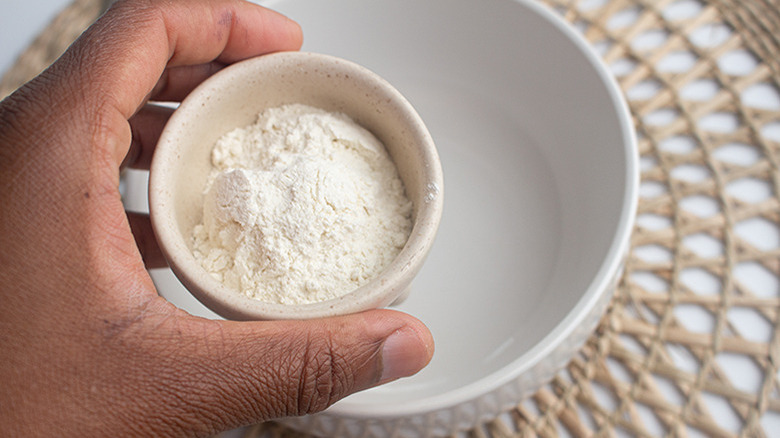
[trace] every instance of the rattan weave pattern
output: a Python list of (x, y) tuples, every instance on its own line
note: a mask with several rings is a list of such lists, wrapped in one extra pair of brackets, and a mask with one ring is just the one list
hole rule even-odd
[(74, 0), (71, 4), (58, 14), (24, 51), (20, 54), (16, 61), (8, 71), (4, 72), (0, 84), (0, 99), (5, 97), (21, 85), (37, 75), (58, 58), (75, 39), (93, 22), (103, 13), (112, 2), (112, 0)]
[[(546, 386), (508, 413), (466, 433), (473, 437), (554, 436), (733, 436), (762, 437), (780, 436), (780, 389), (777, 384), (780, 361), (780, 176), (780, 2), (776, 0), (579, 0), (544, 0), (583, 33), (612, 69), (628, 99), (636, 126), (642, 163), (642, 185), (639, 215), (623, 280), (603, 321), (577, 357)], [(49, 64), (104, 8), (103, 0), (76, 0), (39, 37), (0, 82), (1, 97)], [(246, 437), (284, 437), (301, 436), (275, 423), (266, 423), (248, 430)]]

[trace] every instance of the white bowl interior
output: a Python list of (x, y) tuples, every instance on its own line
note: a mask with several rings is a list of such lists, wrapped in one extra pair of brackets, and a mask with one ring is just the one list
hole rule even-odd
[[(616, 271), (630, 216), (627, 194), (634, 177), (624, 115), (602, 69), (596, 68), (595, 57), (534, 8), (513, 0), (391, 0), (367, 2), (363, 0), (275, 0), (262, 3), (300, 22), (305, 32), (304, 50), (332, 54), (362, 64), (387, 79), (409, 99), (429, 128), (440, 154), (447, 190), (444, 211), (437, 239), (408, 299), (399, 308), (420, 318), (431, 328), (437, 344), (433, 362), (416, 376), (349, 397), (335, 405), (332, 411), (350, 415), (401, 415), (464, 401), (485, 389), (506, 382), (539, 361), (545, 350), (566, 341), (578, 320), (573, 315), (590, 311), (593, 303), (607, 288), (605, 271)], [(194, 313), (208, 314), (166, 273), (153, 274), (163, 295)]]

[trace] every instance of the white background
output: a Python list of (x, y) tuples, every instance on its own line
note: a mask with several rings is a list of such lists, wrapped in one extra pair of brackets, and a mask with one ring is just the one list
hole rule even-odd
[(16, 58), (37, 34), (41, 32), (60, 10), (70, 4), (70, 0), (0, 0), (2, 7), (0, 14), (0, 71), (4, 72), (13, 65)]
[[(58, 12), (69, 4), (71, 0), (0, 0), (1, 11), (0, 16), (0, 71), (4, 72), (14, 64), (16, 58), (41, 30), (55, 17)], [(768, 431), (775, 425), (773, 421), (778, 419), (774, 417), (771, 422), (763, 421)], [(747, 370), (737, 369), (731, 369), (738, 375)], [(771, 95), (758, 96), (771, 99)], [(688, 315), (695, 320), (697, 315)], [(145, 209), (139, 205), (134, 209)], [(752, 230), (760, 234), (762, 230)], [(774, 233), (769, 233), (773, 236), (764, 236), (774, 238)]]

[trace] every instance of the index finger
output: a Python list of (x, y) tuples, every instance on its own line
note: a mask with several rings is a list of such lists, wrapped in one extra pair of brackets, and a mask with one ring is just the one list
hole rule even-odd
[(244, 0), (191, 0), (185, 1), (143, 0), (121, 0), (115, 4), (69, 48), (67, 52), (46, 73), (50, 88), (66, 90), (51, 102), (50, 107), (61, 114), (80, 115), (80, 119), (69, 119), (89, 129), (91, 139), (88, 143), (111, 156), (111, 161), (119, 164), (127, 153), (131, 134), (127, 121), (146, 101), (167, 68), (216, 62), (224, 64), (275, 51), (297, 50), (303, 41), (300, 25), (280, 14)]
[(74, 62), (66, 62), (59, 65), (78, 64), (80, 68), (63, 73), (83, 86), (83, 99), (94, 102), (110, 103), (127, 119), (142, 105), (167, 67), (201, 64), (216, 60), (222, 63), (229, 63), (269, 52), (298, 49), (302, 42), (301, 30), (297, 23), (275, 12), (255, 4), (240, 0), (142, 1), (125, 0), (114, 4), (104, 16), (82, 35), (65, 56), (79, 58)]

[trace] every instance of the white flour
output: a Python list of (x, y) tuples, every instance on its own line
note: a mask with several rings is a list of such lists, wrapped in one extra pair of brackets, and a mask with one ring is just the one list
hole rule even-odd
[(381, 143), (370, 133), (345, 116), (302, 105), (290, 105), (264, 111), (253, 125), (230, 132), (218, 141), (212, 153), (213, 171), (206, 189), (203, 223), (195, 227), (193, 235), (194, 253), (205, 269), (221, 282), (259, 300), (289, 304), (310, 303), (340, 296), (366, 283), (386, 268), (405, 244), (411, 229), (411, 206), (395, 167)]

